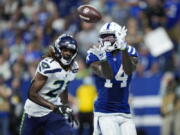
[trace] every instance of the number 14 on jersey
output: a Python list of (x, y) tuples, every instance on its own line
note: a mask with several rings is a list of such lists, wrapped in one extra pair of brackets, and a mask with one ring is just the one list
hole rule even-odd
[[(128, 75), (123, 71), (123, 67), (121, 66), (118, 72), (115, 77), (115, 78), (117, 81), (121, 81), (120, 86), (122, 88), (126, 87), (127, 85)], [(108, 88), (112, 88), (113, 86), (113, 84), (110, 79), (106, 79), (106, 81), (104, 85), (104, 86)]]

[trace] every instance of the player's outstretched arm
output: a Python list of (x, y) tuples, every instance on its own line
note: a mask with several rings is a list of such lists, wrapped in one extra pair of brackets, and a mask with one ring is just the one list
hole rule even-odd
[(90, 67), (92, 69), (93, 73), (100, 77), (107, 79), (112, 79), (113, 77), (113, 72), (111, 67), (108, 62), (106, 58), (106, 52), (101, 49), (98, 47), (96, 46), (94, 46), (88, 50), (88, 54), (86, 58), (86, 62)]
[(138, 61), (137, 56), (138, 58), (138, 54), (135, 48), (127, 44), (126, 40), (125, 42), (124, 40), (125, 36), (126, 36), (127, 29), (124, 27), (123, 27), (121, 32), (125, 34), (124, 35), (123, 37), (124, 37), (123, 39), (121, 36), (122, 35), (124, 34), (120, 34), (117, 32), (115, 34), (117, 38), (117, 47), (121, 52), (122, 50), (122, 59), (123, 69), (127, 75), (133, 74), (131, 73), (135, 70), (136, 66), (136, 65)]
[(37, 73), (32, 82), (29, 90), (28, 97), (29, 99), (38, 104), (49, 109), (54, 110), (56, 106), (51, 103), (50, 102), (46, 100), (38, 94), (38, 93), (45, 84), (47, 80), (47, 77), (42, 75), (43, 74), (41, 74), (37, 72)]
[(131, 73), (135, 70), (136, 66), (136, 65), (138, 61), (137, 57), (133, 56), (132, 56), (129, 54), (127, 49), (123, 51), (122, 52), (122, 60), (124, 72), (128, 75), (133, 74)]

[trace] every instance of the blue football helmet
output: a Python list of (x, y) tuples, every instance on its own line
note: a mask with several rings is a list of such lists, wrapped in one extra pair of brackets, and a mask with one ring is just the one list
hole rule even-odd
[[(78, 49), (76, 40), (70, 35), (66, 34), (62, 34), (62, 35), (58, 37), (55, 41), (53, 48), (55, 55), (56, 58), (59, 59), (62, 64), (66, 65), (70, 65), (77, 55), (77, 53)], [(65, 49), (70, 49), (73, 53), (72, 57), (68, 58), (70, 57), (66, 57), (62, 55), (62, 51), (63, 47)]]

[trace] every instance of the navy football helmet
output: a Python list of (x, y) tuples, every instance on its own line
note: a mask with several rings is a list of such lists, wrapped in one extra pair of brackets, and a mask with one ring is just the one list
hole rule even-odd
[[(62, 64), (66, 65), (70, 65), (75, 58), (77, 54), (78, 49), (77, 48), (77, 43), (75, 39), (70, 35), (66, 34), (62, 34), (64, 35), (59, 36), (55, 41), (53, 48), (55, 55), (56, 58), (60, 60), (61, 63), (62, 61)], [(72, 50), (70, 51), (74, 54), (71, 56), (63, 56), (62, 51), (62, 49), (67, 49)]]

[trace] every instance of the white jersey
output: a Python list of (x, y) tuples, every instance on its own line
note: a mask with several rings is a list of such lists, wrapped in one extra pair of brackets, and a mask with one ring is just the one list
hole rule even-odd
[[(49, 57), (47, 58), (46, 58), (41, 61), (40, 62), (36, 70), (36, 74), (37, 72), (43, 75), (48, 77), (46, 84), (43, 87), (39, 92), (38, 94), (45, 99), (50, 102), (56, 105), (58, 105), (62, 104), (60, 100), (59, 94), (63, 92), (66, 88), (68, 82), (74, 80), (75, 77), (78, 70), (78, 66), (77, 62), (74, 62), (71, 67), (71, 70), (65, 71), (58, 62)], [(25, 108), (25, 113), (26, 113), (32, 116), (40, 117), (46, 115), (53, 110), (48, 109), (35, 103), (29, 99), (27, 99), (25, 105), (24, 110)]]

